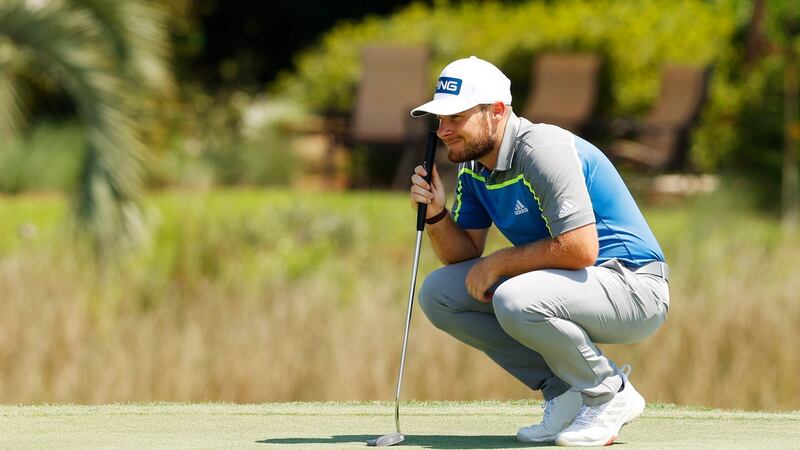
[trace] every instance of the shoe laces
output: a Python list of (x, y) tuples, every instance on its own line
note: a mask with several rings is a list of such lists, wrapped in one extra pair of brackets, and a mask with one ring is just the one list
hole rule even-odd
[[(612, 403), (615, 400), (613, 400), (603, 404), (595, 406), (588, 406), (584, 405), (580, 410), (574, 422), (573, 423), (583, 426), (589, 426), (595, 423), (596, 419), (600, 418), (606, 410)], [(623, 378), (626, 382), (632, 369), (630, 365), (626, 364), (619, 368)]]
[(546, 401), (541, 404), (541, 408), (545, 409), (544, 410), (543, 423), (546, 422), (551, 415), (555, 405), (555, 398)]
[(631, 366), (628, 364), (624, 364), (624, 365), (620, 367), (620, 370), (626, 379), (628, 378), (632, 370)]
[(588, 426), (594, 424), (596, 419), (601, 416), (604, 411), (607, 404), (596, 406), (588, 406), (584, 405), (580, 410), (576, 418), (573, 423), (579, 425), (584, 426)]

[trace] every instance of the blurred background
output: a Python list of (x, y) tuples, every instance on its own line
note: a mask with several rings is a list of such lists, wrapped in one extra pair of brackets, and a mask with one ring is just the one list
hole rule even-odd
[[(441, 68), (454, 59), (476, 55), (497, 65), (512, 79), (513, 110), (531, 120), (558, 124), (592, 140), (617, 164), (660, 242), (672, 269), (670, 318), (656, 335), (637, 345), (602, 347), (620, 363), (632, 363), (636, 382), (648, 401), (763, 410), (800, 409), (800, 353), (794, 347), (800, 315), (800, 233), (798, 229), (798, 55), (800, 48), (800, 8), (795, 0), (499, 1), (248, 2), (237, 0), (0, 0), (0, 403), (168, 401), (390, 400), (396, 381), (414, 238), (414, 214), (407, 201), (408, 174), (423, 154), (421, 139), (431, 122), (408, 119), (408, 110), (429, 98)], [(437, 331), (418, 313), (412, 327), (403, 397), (422, 399), (528, 399), (531, 393), (483, 356)], [(420, 270), (423, 275), (439, 266), (430, 248), (424, 248)], [(489, 251), (509, 244), (493, 233)], [(443, 173), (453, 168), (440, 159)]]

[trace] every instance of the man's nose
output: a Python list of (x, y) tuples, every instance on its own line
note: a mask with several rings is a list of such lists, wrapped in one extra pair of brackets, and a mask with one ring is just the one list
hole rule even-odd
[(441, 139), (443, 139), (448, 136), (452, 133), (452, 127), (444, 120), (440, 120), (439, 125), (437, 131), (437, 136)]

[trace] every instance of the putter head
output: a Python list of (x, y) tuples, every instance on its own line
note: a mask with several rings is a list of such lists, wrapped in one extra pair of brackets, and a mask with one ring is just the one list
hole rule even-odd
[(375, 439), (371, 439), (367, 441), (367, 446), (391, 446), (399, 443), (404, 441), (405, 437), (402, 433), (396, 432), (385, 435), (379, 437)]

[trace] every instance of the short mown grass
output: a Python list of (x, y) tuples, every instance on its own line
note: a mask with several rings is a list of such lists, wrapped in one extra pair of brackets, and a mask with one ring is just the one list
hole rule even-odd
[[(188, 404), (163, 403), (147, 404), (121, 404), (101, 406), (0, 406), (0, 426), (9, 432), (0, 433), (0, 447), (7, 448), (268, 448), (365, 448), (366, 440), (394, 431), (393, 405), (388, 403), (327, 403), (218, 404), (212, 403)], [(800, 439), (800, 413), (760, 413), (689, 408), (660, 404), (647, 408), (644, 414), (623, 429), (617, 441), (626, 449), (682, 448), (701, 449), (740, 449), (795, 448)], [(529, 401), (517, 402), (413, 402), (401, 406), (401, 429), (408, 436), (400, 448), (469, 449), (553, 447), (553, 443), (523, 444), (515, 440), (516, 429), (541, 420), (541, 409)]]

